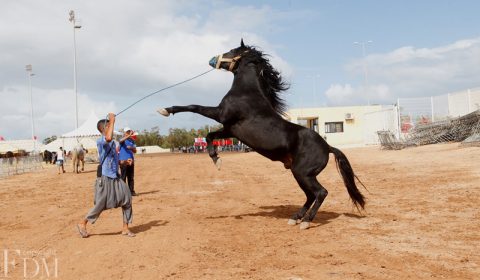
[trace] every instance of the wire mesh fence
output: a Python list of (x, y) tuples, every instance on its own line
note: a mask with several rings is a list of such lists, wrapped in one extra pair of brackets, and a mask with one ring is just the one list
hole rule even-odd
[(435, 122), (443, 121), (466, 115), (480, 109), (480, 88), (476, 88), (442, 95), (429, 97), (413, 98), (402, 98), (398, 99), (397, 103), (399, 114), (400, 130), (403, 136), (407, 136), (410, 131), (416, 127)]
[(364, 131), (364, 143), (368, 145), (373, 145), (378, 144), (381, 142), (377, 133), (379, 131), (389, 131), (396, 134), (398, 129), (398, 120), (397, 111), (395, 106), (383, 106), (382, 110), (366, 113), (364, 115), (364, 124), (365, 122)]
[(396, 129), (385, 129), (377, 131), (378, 138), (383, 148), (394, 149), (406, 147), (444, 142), (459, 142), (470, 145), (480, 145), (480, 87), (438, 96), (415, 98), (404, 98), (398, 99), (396, 109), (398, 119), (396, 124), (398, 125)]

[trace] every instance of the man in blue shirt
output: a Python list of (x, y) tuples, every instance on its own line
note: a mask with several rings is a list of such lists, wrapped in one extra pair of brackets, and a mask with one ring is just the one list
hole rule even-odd
[(103, 210), (121, 207), (123, 215), (123, 225), (122, 234), (129, 237), (133, 237), (136, 235), (129, 230), (129, 226), (132, 222), (132, 197), (129, 189), (123, 180), (118, 176), (118, 155), (116, 151), (116, 145), (113, 139), (113, 134), (115, 119), (115, 115), (110, 113), (107, 120), (100, 120), (97, 124), (97, 129), (102, 133), (102, 137), (97, 140), (97, 145), (99, 156), (101, 172), (97, 172), (97, 177), (95, 185), (95, 193), (94, 206), (85, 217), (77, 224), (77, 228), (82, 238), (88, 237), (86, 226), (89, 221), (93, 225), (100, 215)]
[(121, 177), (125, 183), (128, 183), (128, 186), (133, 197), (137, 195), (134, 189), (134, 153), (136, 153), (136, 147), (135, 142), (132, 138), (134, 131), (128, 127), (124, 127), (124, 137), (120, 141), (120, 152), (119, 156), (121, 173)]

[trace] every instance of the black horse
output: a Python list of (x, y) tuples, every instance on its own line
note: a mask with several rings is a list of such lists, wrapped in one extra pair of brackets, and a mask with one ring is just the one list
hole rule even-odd
[(266, 55), (254, 47), (245, 45), (241, 40), (241, 46), (211, 59), (209, 64), (213, 67), (230, 71), (234, 74), (232, 87), (217, 107), (209, 107), (197, 105), (181, 106), (175, 106), (157, 110), (164, 116), (181, 112), (193, 112), (215, 120), (223, 124), (223, 128), (217, 131), (209, 133), (206, 138), (210, 157), (219, 168), (220, 161), (213, 143), (214, 139), (235, 137), (262, 155), (274, 161), (282, 161), (286, 169), (291, 169), (293, 175), (306, 196), (306, 201), (302, 208), (289, 219), (288, 224), (295, 225), (301, 221), (300, 229), (306, 229), (314, 218), (328, 193), (326, 189), (317, 181), (316, 176), (324, 169), (328, 162), (330, 153), (335, 154), (336, 162), (350, 197), (356, 207), (364, 207), (366, 201), (354, 182), (356, 177), (346, 156), (339, 150), (328, 145), (326, 141), (316, 132), (288, 121), (283, 118), (286, 108), (284, 101), (279, 97), (279, 93), (288, 89), (288, 85), (282, 80), (279, 72), (272, 67)]

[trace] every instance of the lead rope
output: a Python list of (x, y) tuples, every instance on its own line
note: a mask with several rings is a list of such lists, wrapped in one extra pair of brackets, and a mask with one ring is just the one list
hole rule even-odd
[(169, 86), (165, 87), (161, 89), (151, 93), (143, 97), (130, 105), (115, 115), (117, 116), (121, 114), (132, 107), (145, 99), (165, 90), (175, 87), (193, 80), (206, 74), (216, 69), (211, 69), (207, 71), (206, 71), (188, 79), (182, 81)]
[[(190, 78), (182, 81), (163, 88), (147, 95), (138, 100), (125, 108), (115, 115), (117, 116), (121, 114), (135, 105), (149, 97), (150, 97), (158, 93), (166, 90), (180, 85), (188, 82), (207, 74), (216, 69), (211, 69), (209, 70), (204, 72)], [(108, 114), (105, 119), (104, 126), (105, 129), (108, 118)]]

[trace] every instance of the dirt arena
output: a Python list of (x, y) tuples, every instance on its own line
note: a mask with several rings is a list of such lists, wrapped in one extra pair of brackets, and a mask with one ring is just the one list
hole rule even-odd
[[(377, 148), (344, 149), (358, 176), (363, 180), (369, 191), (362, 190), (368, 199), (365, 213), (359, 214), (352, 206), (332, 158), (319, 179), (330, 193), (310, 229), (303, 231), (297, 226), (287, 226), (287, 218), (303, 204), (305, 197), (288, 170), (281, 163), (269, 161), (255, 153), (224, 153), (222, 171), (217, 171), (207, 155), (170, 154), (138, 157), (136, 165), (136, 189), (140, 195), (134, 198), (134, 224), (131, 230), (138, 235), (132, 238), (121, 236), (121, 209), (105, 211), (96, 224), (89, 227), (91, 237), (81, 240), (74, 226), (92, 205), (96, 165), (87, 165), (87, 172), (77, 175), (72, 173), (69, 165), (67, 174), (57, 175), (56, 169), (51, 166), (39, 172), (2, 179), (0, 189), (1, 210), (0, 231), (0, 277), (21, 278), (25, 272), (34, 279), (54, 278), (55, 260), (58, 279), (432, 279), (480, 279), (480, 212), (479, 208), (480, 186), (480, 147), (460, 148), (458, 144), (441, 144), (396, 151), (382, 151)], [(40, 264), (37, 274), (34, 259)]]

